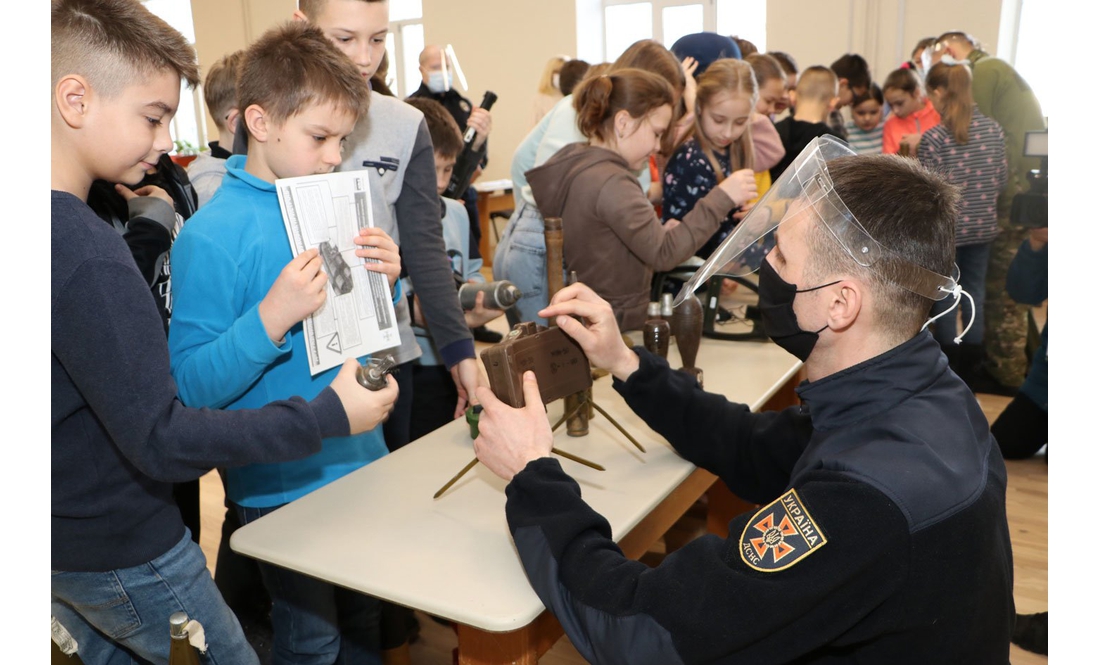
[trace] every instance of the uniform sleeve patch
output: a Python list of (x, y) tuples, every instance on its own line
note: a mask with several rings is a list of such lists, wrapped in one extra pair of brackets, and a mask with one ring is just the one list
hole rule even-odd
[(746, 525), (741, 537), (739, 546), (741, 558), (750, 567), (761, 572), (773, 572), (788, 569), (816, 551), (828, 541), (806, 509), (795, 490), (791, 489), (757, 512)]

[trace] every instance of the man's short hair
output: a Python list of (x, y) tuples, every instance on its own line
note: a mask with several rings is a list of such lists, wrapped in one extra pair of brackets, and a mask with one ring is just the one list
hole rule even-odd
[(222, 57), (216, 61), (207, 74), (203, 84), (203, 95), (208, 110), (218, 128), (223, 131), (227, 130), (226, 117), (233, 109), (237, 108), (237, 91), (236, 87), (238, 70), (244, 54), (243, 49)]
[(353, 115), (357, 120), (367, 112), (370, 96), (369, 89), (355, 65), (319, 29), (304, 21), (290, 21), (269, 30), (245, 51), (237, 76), (238, 108), (243, 114), (249, 106), (257, 105), (264, 109), (267, 121), (280, 124), (302, 111), (309, 105), (330, 104)]
[(869, 65), (863, 57), (857, 54), (845, 54), (832, 63), (830, 67), (837, 77), (847, 79), (849, 89), (863, 89), (869, 87), (871, 80)]
[(51, 11), (51, 86), (55, 86), (61, 77), (71, 74), (81, 75), (102, 95), (113, 98), (129, 85), (140, 82), (152, 75), (167, 72), (176, 74), (192, 88), (199, 80), (195, 52), (180, 33), (150, 11), (139, 0), (53, 0)]
[[(955, 231), (960, 188), (949, 183), (944, 176), (922, 166), (915, 160), (893, 155), (858, 155), (831, 160), (827, 166), (836, 192), (862, 226), (879, 244), (918, 266), (942, 275), (953, 276), (955, 251)], [(806, 234), (812, 259), (807, 266), (806, 282), (815, 284), (831, 276), (847, 273), (856, 276), (869, 285), (876, 295), (876, 318), (897, 343), (911, 338), (927, 320), (933, 301), (906, 290), (890, 277), (908, 272), (900, 262), (884, 259), (871, 268), (864, 268), (855, 262), (823, 225), (818, 223)]]
[(445, 158), (457, 157), (464, 147), (461, 131), (453, 117), (442, 104), (432, 99), (424, 97), (412, 97), (404, 101), (423, 113), (433, 146), (434, 152)]
[(796, 92), (799, 100), (815, 101), (826, 104), (838, 96), (838, 77), (830, 68), (819, 65), (815, 65), (805, 68), (797, 79)]

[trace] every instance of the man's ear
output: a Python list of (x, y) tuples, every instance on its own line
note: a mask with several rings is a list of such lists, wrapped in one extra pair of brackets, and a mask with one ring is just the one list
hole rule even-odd
[(304, 21), (308, 22), (309, 18), (299, 9), (296, 9), (292, 15), (292, 20), (299, 21)]
[(79, 128), (84, 126), (87, 116), (92, 96), (90, 87), (85, 79), (79, 75), (73, 74), (62, 77), (55, 87), (55, 103), (64, 122), (73, 128)]
[(847, 88), (850, 88), (848, 79), (843, 77), (838, 77), (838, 90), (843, 90)]
[(260, 106), (253, 104), (246, 108), (244, 112), (245, 123), (249, 132), (250, 138), (262, 143), (266, 142), (268, 137), (268, 125), (265, 112)]
[(829, 305), (829, 314), (828, 325), (834, 331), (840, 331), (849, 328), (858, 318), (865, 304), (865, 288), (860, 282), (850, 280), (843, 280), (829, 288), (832, 299)]
[(828, 110), (831, 112), (837, 109), (840, 102), (840, 97), (836, 96), (831, 99), (828, 104)]

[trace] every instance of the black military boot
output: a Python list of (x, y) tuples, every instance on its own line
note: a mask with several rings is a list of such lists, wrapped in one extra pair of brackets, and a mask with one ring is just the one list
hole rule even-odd
[(1048, 612), (1024, 615), (1017, 614), (1013, 634), (1010, 641), (1027, 650), (1039, 654), (1047, 655), (1048, 649)]

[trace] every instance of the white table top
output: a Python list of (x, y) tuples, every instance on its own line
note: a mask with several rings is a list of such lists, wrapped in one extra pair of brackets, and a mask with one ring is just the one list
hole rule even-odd
[[(459, 419), (411, 444), (236, 531), (230, 542), (235, 551), (378, 597), (491, 632), (514, 631), (532, 622), (545, 608), (528, 583), (506, 525), (504, 482), (479, 463), (437, 500), (431, 496), (474, 457), (465, 419)], [(569, 438), (563, 425), (556, 434), (555, 446), (607, 467), (603, 473), (561, 458), (563, 468), (580, 483), (585, 500), (609, 520), (616, 540), (630, 531), (695, 469), (632, 413), (611, 386), (611, 376), (594, 382), (594, 399), (648, 449), (643, 455), (604, 418), (596, 414), (587, 437)], [(758, 409), (799, 369), (799, 362), (772, 343), (703, 340), (698, 359), (707, 389)], [(552, 423), (562, 414), (562, 400), (548, 406)], [(668, 355), (673, 368), (682, 364), (674, 344)]]
[(506, 178), (492, 181), (478, 181), (473, 184), (475, 190), (481, 193), (492, 192), (505, 192), (513, 189), (513, 180)]

